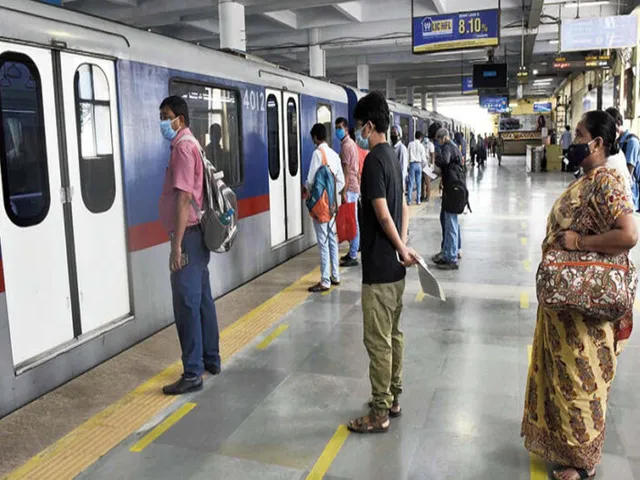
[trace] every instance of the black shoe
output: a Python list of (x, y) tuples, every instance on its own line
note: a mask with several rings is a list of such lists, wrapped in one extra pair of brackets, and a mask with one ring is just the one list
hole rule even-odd
[(341, 257), (340, 256), (340, 261), (343, 262), (349, 260), (351, 258), (349, 252), (346, 252), (348, 253)]
[(318, 283), (308, 288), (308, 291), (312, 293), (318, 293), (325, 292), (330, 290), (330, 287), (325, 286), (320, 282), (318, 282)]
[(340, 281), (338, 280), (334, 280), (336, 279), (331, 278), (331, 285), (336, 286), (340, 285)]
[(442, 253), (437, 253), (439, 254), (434, 255), (431, 259), (433, 263), (437, 264), (445, 262), (444, 257)]
[(343, 259), (340, 264), (341, 267), (349, 267), (358, 266), (359, 264), (358, 259), (349, 257), (347, 259)]
[(213, 375), (217, 375), (221, 373), (221, 367), (218, 366), (214, 364), (205, 364), (205, 370), (209, 372), (209, 373)]
[(183, 375), (178, 381), (172, 384), (163, 387), (163, 393), (166, 395), (179, 395), (200, 390), (203, 388), (203, 382), (201, 376), (191, 378), (187, 378)]
[(459, 268), (458, 264), (457, 263), (445, 262), (446, 263), (442, 263), (436, 264), (436, 268), (440, 269), (441, 270), (458, 270)]

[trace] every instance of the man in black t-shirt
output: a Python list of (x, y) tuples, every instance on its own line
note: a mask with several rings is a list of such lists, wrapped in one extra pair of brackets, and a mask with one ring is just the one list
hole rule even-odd
[(389, 427), (389, 416), (398, 417), (401, 411), (398, 399), (402, 389), (403, 335), (399, 328), (406, 272), (405, 267), (416, 263), (419, 255), (406, 245), (408, 226), (408, 210), (403, 193), (403, 180), (401, 168), (394, 150), (387, 142), (385, 133), (389, 125), (389, 108), (382, 92), (373, 92), (360, 99), (354, 110), (356, 124), (356, 139), (360, 147), (370, 151), (365, 160), (361, 180), (362, 212), (361, 236), (362, 270), (363, 274), (362, 299), (364, 334), (364, 343), (370, 358), (370, 377), (372, 392), (369, 415), (349, 421), (348, 429), (361, 433), (386, 432)]

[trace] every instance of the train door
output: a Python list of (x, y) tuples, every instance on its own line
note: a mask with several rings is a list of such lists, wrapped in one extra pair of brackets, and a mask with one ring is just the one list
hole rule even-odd
[(73, 54), (61, 53), (61, 70), (68, 173), (71, 189), (72, 237), (75, 253), (75, 263), (77, 274), (79, 312), (82, 334), (91, 331), (115, 320), (128, 316), (130, 312), (121, 163), (118, 136), (119, 132), (114, 62)]
[(270, 208), (271, 246), (275, 247), (286, 241), (285, 183), (286, 172), (283, 172), (283, 156), (282, 115), (282, 96), (280, 91), (266, 89), (267, 146), (268, 150), (269, 192)]
[(286, 204), (286, 234), (287, 240), (300, 236), (302, 233), (302, 203), (301, 180), (300, 155), (299, 112), (299, 99), (298, 95), (287, 92), (283, 92), (283, 105), (285, 108), (283, 112), (284, 128), (284, 143), (285, 165), (284, 172), (286, 180), (285, 182)]
[(48, 50), (0, 42), (0, 174), (3, 179), (0, 183), (3, 205), (0, 209), (0, 236), (9, 328), (14, 366), (36, 356), (74, 338), (65, 233), (63, 205), (61, 201), (60, 151), (56, 114), (52, 53)]

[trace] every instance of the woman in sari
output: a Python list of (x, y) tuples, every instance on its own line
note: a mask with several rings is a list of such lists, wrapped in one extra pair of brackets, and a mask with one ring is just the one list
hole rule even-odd
[[(600, 463), (605, 435), (605, 420), (608, 398), (622, 344), (631, 334), (632, 311), (620, 319), (612, 318), (608, 321), (596, 320), (570, 310), (554, 311), (539, 306), (527, 384), (522, 432), (527, 450), (560, 467), (554, 473), (554, 478), (561, 480), (577, 480), (594, 476), (596, 464)], [(548, 218), (547, 234), (542, 246), (543, 254), (551, 249), (576, 250), (614, 255), (626, 253), (636, 244), (638, 236), (631, 207), (622, 179), (614, 169), (606, 167), (607, 157), (617, 152), (615, 121), (604, 111), (591, 111), (584, 115), (577, 127), (575, 139), (569, 151), (570, 162), (583, 168), (585, 175), (571, 185), (556, 201)]]

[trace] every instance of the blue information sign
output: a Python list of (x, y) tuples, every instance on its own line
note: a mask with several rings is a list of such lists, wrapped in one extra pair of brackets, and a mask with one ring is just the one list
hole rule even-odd
[(427, 53), (440, 51), (465, 49), (492, 46), (497, 46), (499, 42), (499, 9), (492, 9), (469, 12), (461, 12), (449, 14), (417, 17), (413, 17), (413, 53)]
[(489, 113), (505, 113), (509, 111), (509, 98), (506, 96), (494, 96), (488, 95), (486, 96), (480, 96), (479, 101), (480, 107), (487, 109)]
[(62, 5), (62, 0), (40, 0), (41, 2), (56, 5)]
[(599, 50), (623, 48), (635, 46), (637, 41), (637, 15), (630, 14), (617, 16), (584, 18), (561, 20), (561, 40), (560, 44), (562, 52)]
[(462, 93), (465, 94), (472, 94), (477, 93), (477, 90), (474, 88), (473, 83), (473, 77), (471, 76), (463, 76), (462, 79)]
[(533, 109), (534, 113), (551, 113), (552, 109), (552, 103), (550, 102), (534, 102)]

